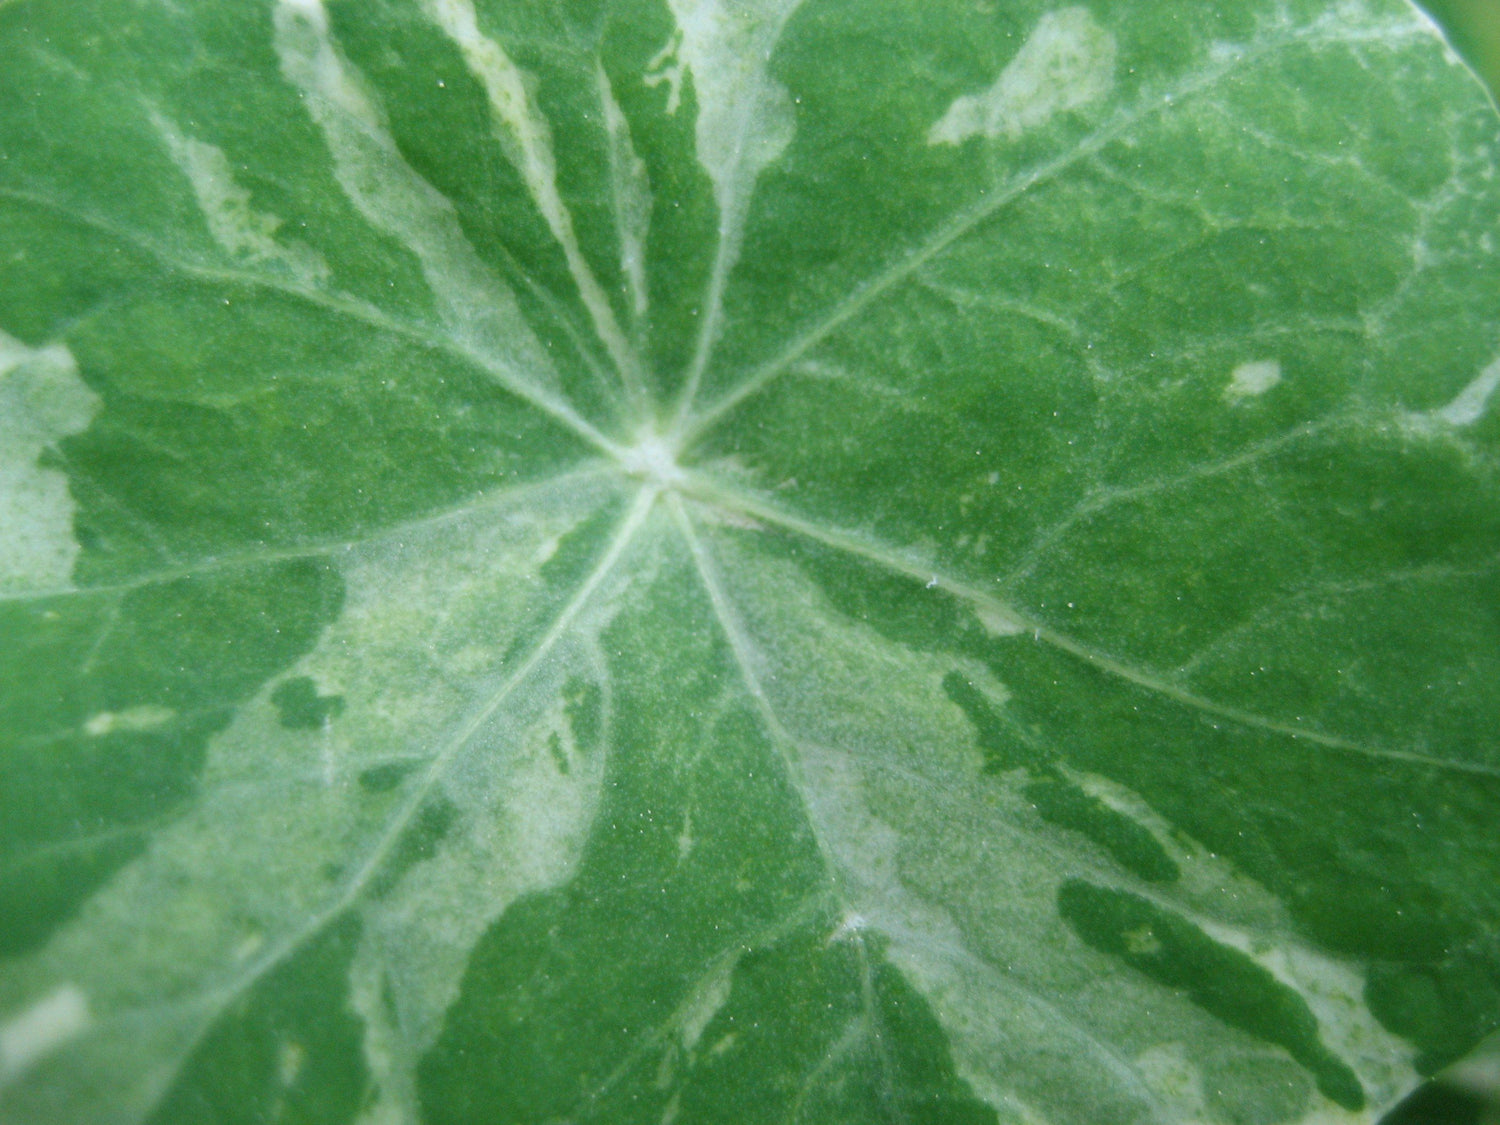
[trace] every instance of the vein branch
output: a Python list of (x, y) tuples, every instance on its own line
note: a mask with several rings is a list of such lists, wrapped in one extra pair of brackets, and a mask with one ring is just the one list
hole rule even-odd
[[(389, 859), (425, 803), (468, 743), (554, 650), (627, 551), (654, 504), (657, 490), (643, 485), (616, 530), (606, 550), (526, 658), (507, 675), (487, 701), (438, 749), (418, 781), (411, 787), (360, 864), (328, 903), (300, 926), (259, 955), (234, 979), (200, 998), (197, 1005), (218, 1013), (355, 904)], [(180, 1057), (186, 1059), (213, 1021), (211, 1013), (192, 1042), (185, 1045)]]
[(1344, 737), (1273, 718), (1215, 700), (1172, 682), (1163, 676), (1100, 651), (1048, 625), (1030, 613), (1001, 600), (963, 580), (908, 557), (891, 548), (838, 530), (828, 529), (732, 489), (695, 479), (691, 491), (695, 497), (794, 533), (946, 593), (1015, 625), (1038, 642), (1044, 643), (1118, 679), (1189, 708), (1236, 725), (1280, 735), (1338, 752), (1476, 776), (1500, 777), (1500, 768), (1482, 763), (1455, 761), (1412, 751), (1370, 746)]

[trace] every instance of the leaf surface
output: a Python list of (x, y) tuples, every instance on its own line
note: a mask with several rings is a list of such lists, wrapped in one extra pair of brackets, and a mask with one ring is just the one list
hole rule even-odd
[(264, 0), (236, 5), (112, 1), (79, 9), (15, 0), (0, 12), (0, 803), (0, 1118), (20, 1123), (345, 1122), (1291, 1123), (1369, 1121), (1500, 1023), (1500, 381), (1497, 134), (1494, 108), (1406, 2), (1044, 5), (822, 0)]

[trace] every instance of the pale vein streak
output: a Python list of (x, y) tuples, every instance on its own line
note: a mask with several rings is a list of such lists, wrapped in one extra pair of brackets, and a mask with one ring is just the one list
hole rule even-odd
[[(787, 768), (789, 780), (800, 793), (806, 791), (798, 766), (787, 747), (802, 748), (802, 743), (780, 721), (755, 671), (751, 642), (717, 576), (714, 564), (684, 509), (680, 496), (675, 492), (668, 495), (673, 517), (686, 541), (717, 620), (727, 640), (738, 671), (772, 742)], [(934, 939), (932, 935), (886, 926), (887, 932), (911, 944), (973, 967), (1008, 993), (1013, 994), (1098, 1055), (1109, 1070), (1127, 1086), (1139, 1092), (1154, 1106), (1156, 1101), (1134, 1070), (1106, 1043), (1024, 983), (962, 947)], [(837, 852), (824, 840), (814, 817), (807, 816), (808, 826), (829, 869), (829, 878), (835, 894), (844, 899), (832, 858)]]
[(1321, 420), (1302, 423), (1284, 432), (1252, 444), (1223, 458), (1193, 467), (1176, 475), (1124, 486), (1102, 486), (1090, 491), (1054, 524), (1036, 535), (1020, 560), (1001, 581), (1004, 586), (1012, 587), (1031, 575), (1053, 545), (1071, 533), (1079, 524), (1113, 507), (1209, 480), (1260, 464), (1300, 441), (1322, 437), (1325, 433), (1354, 425), (1356, 420), (1349, 416), (1336, 415)]
[[(857, 287), (821, 318), (803, 331), (771, 359), (748, 374), (741, 383), (694, 416), (680, 420), (681, 448), (691, 445), (738, 404), (784, 374), (803, 355), (887, 293), (955, 245), (993, 215), (1036, 186), (1051, 181), (1151, 119), (1193, 97), (1211, 89), (1248, 63), (1258, 62), (1280, 50), (1317, 41), (1319, 36), (1302, 34), (1267, 41), (1205, 69), (1189, 79), (1119, 115), (1065, 153), (1024, 172), (951, 219), (924, 242)], [(1327, 36), (1329, 42), (1353, 42), (1361, 36)]]
[(640, 373), (640, 364), (618, 322), (608, 298), (582, 252), (570, 212), (559, 191), (549, 124), (535, 104), (523, 75), (498, 42), (481, 32), (472, 0), (428, 0), (429, 13), (447, 37), (460, 49), (470, 74), (484, 87), (499, 140), (521, 175), (534, 202), (563, 253), (566, 263), (600, 338), (615, 363), (627, 392), (639, 407), (645, 403), (646, 391)]
[(689, 491), (696, 498), (791, 531), (914, 580), (1015, 622), (1024, 633), (1115, 677), (1184, 706), (1237, 725), (1282, 735), (1339, 752), (1472, 775), (1500, 777), (1500, 767), (1445, 759), (1419, 753), (1371, 746), (1217, 702), (1088, 646), (960, 579), (936, 571), (929, 565), (909, 559), (893, 549), (840, 531), (824, 528), (734, 490), (695, 479)]
[(0, 605), (10, 602), (31, 602), (63, 597), (90, 598), (123, 595), (141, 588), (257, 566), (335, 556), (365, 545), (439, 526), (491, 509), (506, 507), (563, 488), (574, 488), (591, 480), (600, 479), (607, 473), (607, 463), (599, 460), (551, 477), (484, 493), (453, 507), (382, 527), (365, 536), (327, 540), (278, 548), (263, 548), (216, 555), (190, 563), (173, 565), (137, 575), (124, 581), (83, 586), (64, 586), (0, 595)]
[[(716, 193), (720, 210), (716, 249), (707, 284), (703, 305), (705, 313), (702, 319), (687, 377), (672, 423), (673, 432), (682, 433), (687, 425), (722, 322), (724, 296), (729, 274), (738, 257), (748, 216), (750, 196), (755, 184), (741, 184), (745, 142), (751, 128), (755, 97), (747, 95), (736, 119), (739, 132), (733, 190)], [(779, 41), (786, 26), (802, 1), (796, 0), (783, 10), (766, 49), (767, 57)], [(763, 73), (759, 82), (769, 81)]]
[(738, 959), (749, 953), (769, 948), (829, 913), (830, 904), (826, 894), (816, 891), (783, 917), (724, 946), (682, 992), (687, 998), (658, 1023), (643, 1031), (634, 1045), (599, 1084), (582, 1096), (573, 1111), (571, 1120), (583, 1120), (597, 1103), (630, 1074), (633, 1068), (686, 1024), (700, 990), (710, 981), (732, 967)]
[(580, 415), (571, 405), (474, 348), (466, 347), (450, 335), (433, 333), (356, 298), (339, 293), (310, 288), (287, 279), (237, 268), (225, 268), (187, 260), (166, 250), (147, 237), (85, 211), (33, 192), (0, 186), (0, 197), (48, 210), (136, 248), (171, 272), (206, 281), (274, 291), (461, 359), (490, 375), (501, 387), (556, 420), (601, 451), (618, 457), (623, 449)]
[[(193, 1006), (218, 1011), (239, 996), (357, 902), (360, 896), (385, 864), (427, 799), (469, 740), (495, 715), (509, 697), (543, 663), (620, 561), (654, 504), (656, 493), (652, 486), (643, 486), (616, 530), (606, 551), (527, 657), (503, 681), (487, 702), (442, 746), (391, 817), (385, 829), (356, 870), (329, 903), (260, 956), (232, 981), (199, 997)], [(184, 1047), (180, 1057), (187, 1058), (213, 1020), (205, 1019), (197, 1037)]]

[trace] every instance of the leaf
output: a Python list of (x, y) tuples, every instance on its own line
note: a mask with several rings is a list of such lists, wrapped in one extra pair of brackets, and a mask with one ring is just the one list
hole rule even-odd
[(1213, 4), (790, 0), (283, 0), (66, 4), (0, 3), (0, 893), (0, 1118), (8, 1122), (653, 1122), (1366, 1122), (1500, 1023), (1500, 381), (1497, 132), (1493, 108), (1424, 18), (1399, 0)]

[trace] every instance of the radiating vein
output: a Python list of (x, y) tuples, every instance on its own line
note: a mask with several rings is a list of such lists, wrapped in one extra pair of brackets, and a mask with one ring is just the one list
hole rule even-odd
[[(673, 492), (667, 497), (673, 517), (688, 546), (697, 571), (734, 658), (735, 665), (763, 723), (768, 737), (784, 764), (793, 787), (802, 795), (810, 791), (807, 781), (789, 748), (804, 751), (803, 743), (781, 722), (754, 668), (755, 657), (750, 640), (716, 572), (714, 563), (688, 517), (680, 496)], [(1047, 1023), (1063, 1029), (1071, 1040), (1081, 1044), (1103, 1061), (1108, 1071), (1159, 1112), (1158, 1100), (1142, 1083), (1141, 1078), (1115, 1050), (1027, 984), (956, 943), (936, 933), (914, 930), (899, 923), (896, 917), (888, 914), (880, 923), (881, 930), (894, 939), (927, 952), (936, 952), (952, 963), (969, 965), (995, 986), (1036, 1010)], [(849, 909), (853, 904), (838, 865), (839, 846), (828, 838), (824, 828), (810, 812), (806, 819), (826, 866), (833, 892)]]
[[(683, 449), (693, 444), (735, 407), (787, 372), (799, 358), (935, 259), (946, 253), (998, 212), (1034, 188), (1055, 179), (1145, 123), (1167, 111), (1180, 111), (1183, 102), (1209, 91), (1236, 72), (1263, 61), (1283, 49), (1319, 42), (1341, 43), (1358, 41), (1365, 36), (1358, 33), (1319, 35), (1315, 29), (1300, 29), (1293, 35), (1267, 39), (1240, 52), (1230, 52), (1169, 90), (1156, 92), (1115, 117), (1067, 151), (1012, 178), (952, 218), (920, 244), (861, 283), (766, 362), (749, 372), (739, 384), (695, 414), (684, 410), (677, 421)], [(1382, 30), (1382, 39), (1395, 35), (1393, 29)], [(1423, 33), (1420, 25), (1413, 25), (1413, 33)]]
[(368, 534), (277, 548), (262, 548), (215, 555), (194, 562), (160, 568), (123, 581), (83, 586), (67, 586), (0, 595), (0, 605), (10, 602), (31, 602), (63, 597), (90, 598), (126, 594), (140, 588), (256, 566), (335, 556), (364, 545), (433, 528), (496, 507), (511, 505), (529, 496), (540, 496), (602, 478), (610, 471), (607, 463), (600, 461), (576, 467), (555, 476), (483, 493), (455, 506), (371, 530)]
[(782, 152), (790, 140), (790, 115), (787, 94), (767, 75), (767, 65), (787, 24), (803, 0), (760, 0), (762, 27), (747, 21), (743, 12), (716, 12), (707, 0), (690, 4), (676, 1), (680, 27), (685, 24), (682, 50), (693, 68), (699, 104), (696, 138), (699, 157), (712, 179), (719, 216), (715, 253), (706, 284), (698, 335), (670, 428), (680, 436), (691, 413), (721, 327), (725, 292), (730, 272), (740, 256), (752, 194), (761, 171)]
[(526, 78), (498, 42), (481, 32), (472, 0), (426, 0), (426, 9), (443, 32), (459, 48), (469, 72), (484, 87), (498, 138), (519, 174), (560, 249), (600, 339), (614, 361), (629, 397), (638, 410), (643, 409), (647, 393), (641, 377), (640, 363), (619, 324), (608, 299), (580, 247), (570, 211), (559, 192), (550, 125), (535, 104), (527, 85)]
[[(201, 1025), (179, 1053), (178, 1062), (188, 1057), (212, 1024), (214, 1016), (359, 901), (417, 819), (422, 807), (473, 737), (546, 660), (620, 562), (652, 508), (657, 493), (649, 486), (642, 486), (616, 528), (603, 554), (527, 655), (503, 680), (489, 698), (439, 747), (421, 775), (406, 792), (376, 840), (349, 877), (322, 908), (247, 964), (246, 968), (226, 984), (197, 996), (188, 1006), (204, 1013)], [(112, 1017), (112, 1022), (131, 1019), (132, 1013), (125, 1012)]]
[(1346, 738), (1275, 719), (1210, 699), (1094, 648), (1044, 624), (1034, 616), (932, 566), (907, 557), (895, 549), (839, 530), (832, 530), (780, 510), (749, 495), (696, 478), (687, 491), (698, 499), (804, 536), (958, 598), (1001, 619), (1012, 621), (1021, 631), (1108, 674), (1184, 706), (1237, 725), (1286, 736), (1338, 752), (1472, 775), (1500, 777), (1500, 767), (1440, 758), (1416, 752), (1369, 746)]
[(108, 220), (32, 192), (0, 186), (0, 197), (53, 212), (140, 250), (169, 271), (202, 280), (278, 292), (334, 313), (459, 358), (485, 372), (507, 391), (551, 417), (601, 451), (617, 456), (623, 447), (607, 437), (564, 400), (516, 374), (515, 370), (450, 334), (434, 334), (423, 327), (394, 316), (366, 302), (339, 293), (306, 287), (288, 278), (247, 270), (190, 261), (165, 250), (146, 236), (121, 227)]

